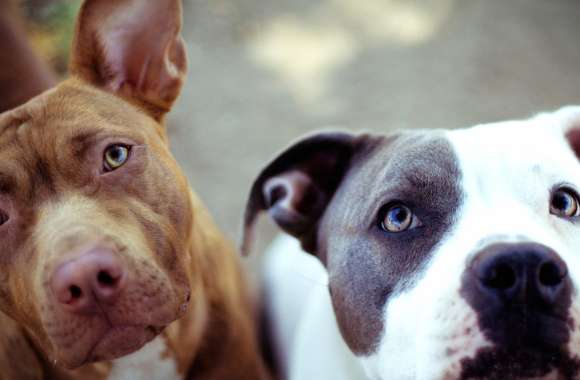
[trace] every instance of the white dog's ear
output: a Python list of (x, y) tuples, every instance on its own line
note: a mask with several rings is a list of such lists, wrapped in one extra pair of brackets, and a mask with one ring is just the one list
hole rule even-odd
[(557, 110), (554, 114), (562, 128), (562, 131), (564, 134), (571, 147), (578, 157), (580, 158), (580, 106), (567, 106)]
[(304, 249), (311, 253), (316, 254), (316, 235), (318, 222), (348, 169), (353, 156), (370, 139), (369, 135), (357, 135), (341, 132), (321, 132), (304, 138), (293, 144), (265, 167), (253, 184), (246, 206), (242, 252), (248, 254), (254, 221), (260, 212), (266, 211), (281, 229), (299, 239)]
[(159, 120), (171, 107), (179, 93), (185, 78), (187, 67), (185, 48), (181, 35), (182, 17), (181, 0), (85, 0), (78, 16), (75, 36), (71, 54), (70, 70), (73, 76), (120, 96), (145, 109), (155, 118)]

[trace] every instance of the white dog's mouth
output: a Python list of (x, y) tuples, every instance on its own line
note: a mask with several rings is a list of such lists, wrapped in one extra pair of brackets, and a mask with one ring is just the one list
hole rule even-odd
[(466, 358), (461, 361), (462, 367), (461, 379), (475, 379), (504, 380), (549, 378), (558, 379), (576, 379), (580, 368), (580, 360), (572, 357), (567, 349), (541, 349), (520, 347), (511, 349), (499, 348), (486, 348), (479, 350), (474, 358)]

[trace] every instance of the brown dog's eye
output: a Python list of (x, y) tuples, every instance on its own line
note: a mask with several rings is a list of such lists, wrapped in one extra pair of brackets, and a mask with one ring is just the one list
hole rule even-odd
[(580, 210), (578, 196), (575, 192), (569, 189), (565, 188), (561, 188), (557, 190), (552, 194), (550, 208), (550, 212), (554, 215), (567, 218), (571, 218), (580, 215)]
[(126, 163), (129, 157), (130, 147), (126, 145), (120, 144), (115, 144), (107, 147), (104, 153), (104, 168), (105, 172), (109, 172), (117, 169)]
[(410, 209), (410, 208), (401, 203), (397, 203), (383, 208), (379, 214), (379, 225), (381, 229), (387, 232), (396, 233), (402, 232), (415, 227), (418, 225), (418, 220)]

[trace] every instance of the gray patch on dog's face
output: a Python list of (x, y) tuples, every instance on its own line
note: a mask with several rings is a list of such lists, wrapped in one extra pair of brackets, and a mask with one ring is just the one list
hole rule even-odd
[[(403, 290), (416, 280), (434, 248), (448, 229), (461, 202), (462, 195), (459, 183), (461, 175), (455, 155), (449, 142), (438, 132), (411, 132), (387, 138), (378, 146), (369, 151), (359, 152), (353, 159), (349, 169), (320, 223), (318, 243), (320, 257), (324, 258), (329, 274), (329, 286), (339, 326), (342, 334), (352, 351), (359, 355), (372, 353), (381, 336), (383, 329), (383, 309), (390, 296)], [(394, 201), (399, 201), (408, 205), (423, 225), (418, 228), (395, 234), (385, 232), (378, 227), (378, 215), (382, 206)]]

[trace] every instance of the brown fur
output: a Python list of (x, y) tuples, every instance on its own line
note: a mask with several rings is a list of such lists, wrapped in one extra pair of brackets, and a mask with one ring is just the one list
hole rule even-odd
[[(173, 356), (183, 377), (195, 379), (265, 379), (267, 375), (259, 355), (247, 288), (236, 252), (218, 230), (202, 204), (189, 187), (188, 182), (170, 153), (163, 118), (178, 94), (185, 75), (185, 57), (180, 36), (180, 6), (178, 1), (168, 0), (163, 2), (88, 0), (80, 11), (72, 63), (72, 77), (22, 106), (0, 116), (0, 210), (10, 217), (0, 228), (0, 304), (2, 328), (0, 335), (0, 378), (105, 379), (111, 369), (111, 360), (132, 352), (161, 332), (168, 348), (163, 356)], [(56, 268), (88, 245), (107, 246), (122, 260), (131, 276), (128, 285), (114, 305), (106, 307), (106, 322), (103, 315), (71, 315), (60, 308), (50, 290), (50, 278)], [(102, 173), (103, 150), (111, 143), (123, 143), (132, 146), (130, 158), (124, 166), (112, 172)], [(110, 324), (134, 326), (135, 331), (116, 343), (89, 350), (91, 344), (108, 331)], [(160, 17), (148, 38), (135, 45), (134, 37), (144, 38), (138, 23), (129, 16), (140, 12)], [(108, 33), (118, 33), (118, 25), (132, 32), (108, 38)], [(139, 46), (139, 52), (125, 50)], [(133, 342), (135, 333), (141, 338)]]

